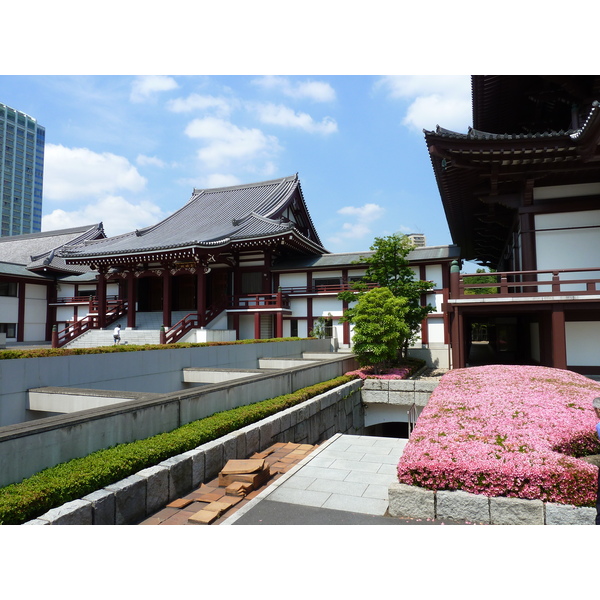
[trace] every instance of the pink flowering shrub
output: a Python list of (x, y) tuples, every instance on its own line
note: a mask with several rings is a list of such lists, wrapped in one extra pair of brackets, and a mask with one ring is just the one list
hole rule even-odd
[(573, 372), (543, 367), (492, 365), (451, 371), (444, 375), (419, 418), (398, 465), (398, 482), (434, 490), (460, 490), (490, 496), (518, 497), (590, 507), (595, 503), (598, 468), (576, 457), (600, 452), (600, 448), (595, 431), (596, 418), (592, 405), (593, 398), (600, 396), (600, 384)]
[(345, 373), (346, 376), (354, 375), (364, 380), (368, 378), (394, 380), (405, 379), (410, 376), (412, 369), (409, 367), (403, 367), (388, 369), (387, 372), (379, 374), (374, 372), (373, 367), (364, 367), (357, 370)]

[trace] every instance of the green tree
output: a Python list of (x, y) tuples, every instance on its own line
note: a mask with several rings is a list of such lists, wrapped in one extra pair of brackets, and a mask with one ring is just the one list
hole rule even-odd
[[(493, 284), (498, 282), (498, 276), (492, 275), (483, 275), (487, 271), (483, 268), (478, 268), (475, 272), (482, 275), (475, 276), (470, 276), (464, 279), (466, 284), (487, 284), (485, 285)], [(468, 288), (464, 290), (465, 295), (495, 294), (499, 292), (499, 287), (482, 287), (480, 288)], [(490, 269), (489, 273), (495, 273), (495, 269)]]
[(362, 294), (352, 312), (352, 321), (354, 325), (353, 350), (361, 366), (372, 365), (378, 370), (391, 366), (396, 363), (404, 341), (409, 334), (409, 330), (405, 317), (408, 311), (407, 303), (404, 298), (395, 297), (389, 289), (381, 287), (373, 289)]
[[(405, 299), (407, 310), (404, 319), (409, 331), (402, 342), (403, 355), (406, 355), (409, 344), (416, 338), (423, 320), (434, 308), (430, 305), (421, 305), (422, 294), (434, 288), (433, 282), (417, 280), (406, 255), (415, 247), (407, 236), (399, 234), (394, 234), (390, 236), (376, 238), (370, 249), (374, 253), (368, 257), (363, 257), (355, 264), (367, 264), (367, 269), (361, 283), (354, 284), (355, 292), (351, 291), (341, 293), (338, 297), (349, 302), (356, 301), (365, 291), (368, 283), (374, 283), (389, 289), (394, 296)], [(344, 319), (353, 322), (354, 307), (347, 310)]]

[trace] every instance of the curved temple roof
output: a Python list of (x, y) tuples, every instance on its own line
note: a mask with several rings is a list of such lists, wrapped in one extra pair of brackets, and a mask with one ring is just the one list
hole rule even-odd
[[(297, 174), (285, 178), (256, 183), (213, 189), (194, 189), (190, 200), (180, 209), (156, 225), (105, 239), (85, 243), (77, 247), (64, 248), (61, 255), (70, 262), (82, 262), (96, 258), (160, 252), (167, 252), (171, 250), (196, 248), (217, 249), (245, 240), (278, 236), (289, 233), (304, 247), (316, 252), (325, 252), (306, 208)], [(294, 214), (293, 220), (289, 219), (290, 211)]]

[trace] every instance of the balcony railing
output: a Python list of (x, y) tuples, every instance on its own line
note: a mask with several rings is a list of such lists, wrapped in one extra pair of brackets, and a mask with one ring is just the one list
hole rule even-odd
[[(479, 301), (485, 298), (496, 299), (507, 298), (522, 299), (526, 297), (540, 298), (545, 297), (567, 297), (591, 295), (600, 295), (600, 268), (593, 269), (585, 268), (581, 269), (563, 269), (485, 273), (456, 274), (451, 283), (451, 299), (457, 299)], [(485, 282), (480, 282), (485, 277)]]
[(279, 293), (267, 294), (246, 294), (232, 297), (228, 309), (247, 309), (249, 310), (269, 308), (272, 309), (290, 309), (290, 299), (284, 292)]
[[(300, 286), (288, 287), (281, 287), (281, 292), (284, 294), (297, 295), (320, 294), (337, 294), (344, 291), (353, 290), (353, 282), (348, 283), (343, 283), (327, 285)], [(365, 289), (369, 290), (379, 286), (375, 283), (365, 283)]]

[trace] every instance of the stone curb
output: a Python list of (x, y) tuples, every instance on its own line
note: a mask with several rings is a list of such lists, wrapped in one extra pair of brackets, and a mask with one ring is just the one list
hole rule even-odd
[(407, 518), (463, 521), (494, 525), (595, 525), (596, 508), (583, 507), (516, 498), (491, 497), (460, 491), (435, 491), (399, 483), (393, 483), (388, 487), (389, 512), (392, 517)]
[(363, 383), (357, 379), (281, 412), (162, 462), (94, 492), (81, 499), (69, 502), (23, 524), (26, 525), (115, 525), (136, 524), (173, 500), (190, 492), (204, 482), (215, 478), (229, 459), (240, 457), (245, 458), (278, 442), (316, 443), (338, 432), (347, 433), (359, 433), (364, 425), (360, 391)]

